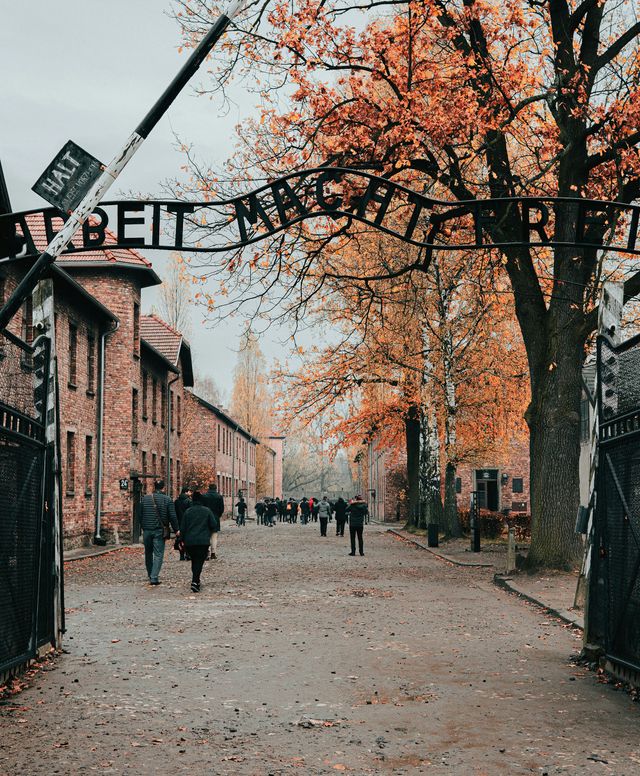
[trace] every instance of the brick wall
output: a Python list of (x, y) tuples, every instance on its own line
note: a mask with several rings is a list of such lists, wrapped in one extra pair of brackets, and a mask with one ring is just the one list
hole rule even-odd
[[(56, 288), (56, 342), (60, 413), (60, 430), (62, 474), (62, 491), (65, 546), (72, 547), (89, 544), (94, 533), (96, 501), (98, 406), (97, 388), (99, 359), (98, 353), (100, 329), (91, 315), (91, 310), (69, 302), (59, 288)], [(88, 359), (91, 351), (91, 365)]]
[(135, 275), (114, 268), (107, 273), (103, 270), (75, 270), (69, 266), (68, 271), (73, 273), (76, 280), (119, 318), (119, 328), (107, 338), (105, 352), (105, 382), (102, 511), (102, 522), (105, 538), (127, 540), (131, 537), (132, 519), (132, 503), (130, 491), (119, 490), (119, 479), (129, 479), (132, 467), (132, 388), (139, 384), (140, 364), (139, 333), (134, 331), (134, 307), (140, 305), (140, 285)]

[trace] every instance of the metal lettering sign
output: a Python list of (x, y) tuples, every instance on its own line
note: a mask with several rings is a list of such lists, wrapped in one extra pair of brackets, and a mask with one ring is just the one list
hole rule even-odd
[(64, 213), (68, 213), (74, 210), (100, 175), (104, 166), (100, 161), (69, 140), (48, 166), (35, 184), (31, 189)]
[[(321, 218), (324, 233), (355, 221), (369, 226), (429, 252), (518, 247), (569, 247), (598, 249), (640, 255), (640, 204), (557, 197), (514, 197), (451, 202), (430, 198), (392, 180), (351, 168), (323, 167), (292, 173), (246, 194), (215, 201), (171, 201), (153, 200), (101, 202), (64, 252), (97, 250), (107, 243), (111, 247), (211, 253), (232, 251), (276, 235), (308, 219)], [(99, 162), (73, 144), (67, 144), (33, 189), (56, 205), (57, 210), (38, 211), (50, 241), (62, 229), (66, 215), (91, 175), (99, 169)], [(26, 219), (37, 211), (0, 215), (0, 228), (8, 218), (28, 246), (33, 244)], [(556, 238), (555, 223), (564, 214), (574, 225), (573, 233)]]
[(123, 478), (119, 480), (119, 484), (120, 490), (125, 491), (129, 490), (129, 480), (125, 478)]

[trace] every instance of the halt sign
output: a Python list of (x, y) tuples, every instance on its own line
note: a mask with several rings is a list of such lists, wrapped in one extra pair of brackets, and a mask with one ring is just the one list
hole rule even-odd
[(48, 166), (31, 189), (57, 208), (64, 213), (70, 213), (78, 206), (89, 189), (101, 174), (104, 167), (100, 161), (69, 140)]

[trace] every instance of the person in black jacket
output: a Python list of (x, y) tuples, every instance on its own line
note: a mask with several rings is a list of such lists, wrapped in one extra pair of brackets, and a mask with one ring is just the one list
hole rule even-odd
[(239, 496), (239, 500), (236, 504), (237, 512), (237, 516), (236, 523), (238, 526), (242, 525), (244, 527), (245, 523), (247, 508), (247, 504), (243, 496)]
[(364, 556), (363, 541), (363, 531), (365, 520), (368, 516), (368, 507), (360, 495), (357, 495), (350, 503), (346, 510), (349, 518), (351, 549), (350, 555), (355, 557), (356, 541), (356, 535), (358, 539), (359, 555)]
[(209, 549), (211, 535), (218, 521), (215, 515), (204, 503), (200, 493), (196, 490), (193, 494), (193, 505), (185, 511), (182, 520), (181, 536), (185, 544), (186, 551), (191, 559), (192, 573), (191, 592), (200, 592), (201, 581), (200, 579), (203, 566)]
[(344, 536), (346, 517), (347, 504), (343, 498), (339, 497), (336, 502), (334, 508), (336, 520), (336, 536)]
[(267, 501), (266, 508), (266, 519), (268, 527), (273, 527), (275, 526), (277, 511), (278, 513), (278, 507), (277, 503), (275, 499), (272, 498)]
[(211, 535), (211, 539), (210, 558), (217, 559), (217, 554), (218, 534), (220, 530), (222, 517), (224, 513), (224, 497), (218, 492), (216, 483), (211, 483), (207, 492), (201, 495), (202, 503), (210, 509), (216, 518), (216, 526)]
[[(190, 489), (184, 485), (181, 490), (180, 494), (174, 503), (176, 515), (179, 527), (181, 527), (183, 515), (192, 504), (191, 498), (189, 497)], [(184, 551), (180, 551), (180, 560), (183, 561), (187, 559)]]

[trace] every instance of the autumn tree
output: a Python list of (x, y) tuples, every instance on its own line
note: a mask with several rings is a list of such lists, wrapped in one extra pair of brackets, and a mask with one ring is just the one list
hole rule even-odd
[[(256, 336), (248, 328), (243, 334), (235, 368), (231, 402), (231, 415), (240, 425), (253, 436), (265, 442), (272, 429), (272, 402), (267, 385), (268, 372), (265, 359)], [(256, 452), (256, 494), (269, 494), (271, 490), (268, 482), (267, 469), (267, 452), (262, 445), (258, 445)]]
[[(491, 197), (500, 200), (483, 229), (492, 242), (501, 244), (500, 255), (514, 295), (516, 314), (527, 354), (532, 399), (526, 413), (530, 436), (532, 522), (530, 565), (563, 566), (575, 560), (580, 545), (572, 530), (578, 499), (579, 416), (582, 363), (586, 344), (596, 325), (598, 288), (610, 268), (598, 248), (571, 247), (583, 227), (592, 246), (603, 245), (619, 225), (619, 211), (609, 208), (594, 213), (588, 225), (580, 223), (578, 207), (558, 209), (540, 229), (564, 245), (552, 251), (522, 246), (522, 235), (528, 233), (529, 215), (507, 199), (519, 195), (573, 197), (632, 203), (639, 193), (639, 26), (631, 0), (507, 0), (496, 2), (431, 0), (405, 1), (303, 0), (286, 3), (255, 0), (237, 29), (221, 49), (210, 91), (223, 92), (236, 64), (247, 73), (260, 72), (262, 116), (241, 129), (241, 147), (221, 176), (194, 165), (194, 188), (200, 192), (236, 191), (248, 179), (265, 180), (308, 164), (335, 163), (368, 167), (413, 185), (418, 191), (465, 201)], [(338, 219), (317, 236), (300, 224), (288, 237), (275, 236), (251, 262), (225, 262), (212, 271), (231, 272), (231, 286), (260, 314), (273, 305), (273, 284), (278, 282), (283, 303), (277, 309), (298, 319), (300, 306), (330, 278), (345, 275), (344, 267), (322, 261), (327, 241), (351, 239), (358, 230)], [(194, 44), (215, 12), (208, 0), (180, 0), (178, 14), (188, 44)], [(393, 261), (363, 270), (361, 278), (421, 271), (427, 265), (399, 268)], [(639, 290), (639, 275), (632, 275), (624, 286), (627, 298)]]
[(183, 260), (179, 254), (171, 253), (169, 258), (160, 289), (159, 311), (160, 315), (171, 327), (185, 335), (189, 334), (191, 322), (190, 317), (193, 300), (191, 289), (192, 282), (190, 276), (185, 270)]

